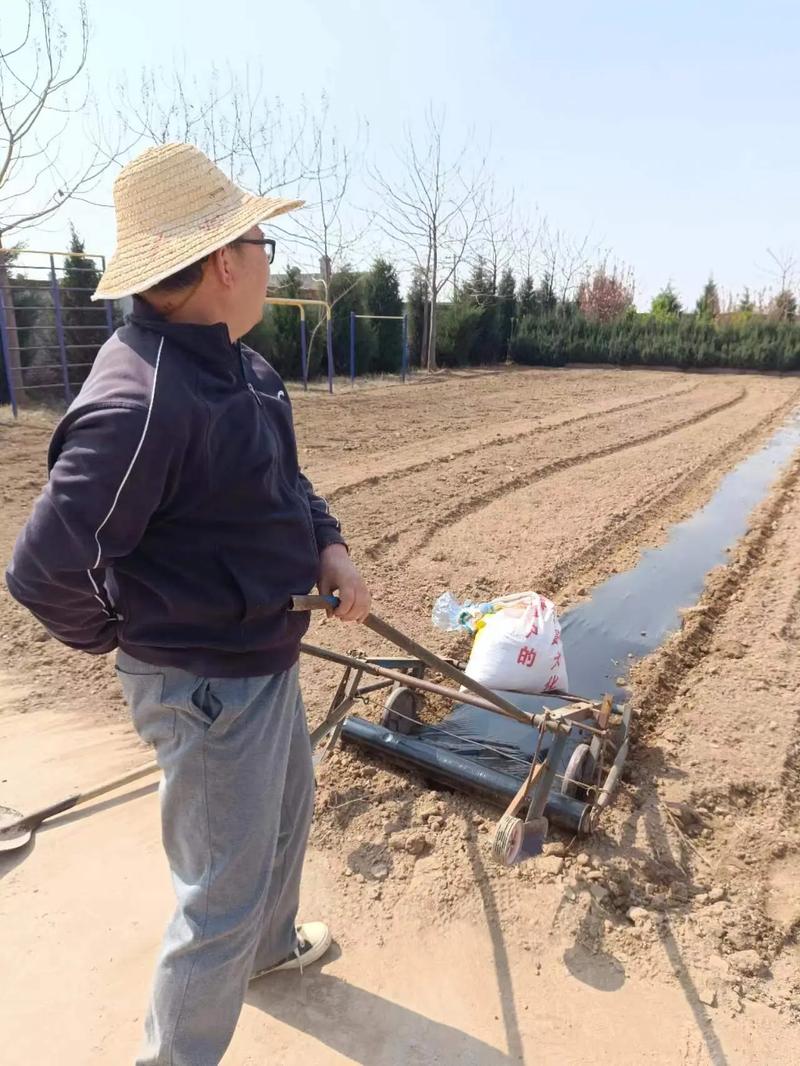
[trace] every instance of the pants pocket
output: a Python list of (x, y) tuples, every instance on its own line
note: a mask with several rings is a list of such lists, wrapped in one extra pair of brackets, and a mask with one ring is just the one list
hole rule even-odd
[(213, 691), (212, 682), (208, 679), (198, 678), (196, 686), (189, 692), (187, 709), (190, 714), (200, 717), (204, 724), (210, 726), (214, 724), (223, 710), (223, 703), (219, 696)]
[(196, 677), (184, 693), (183, 711), (206, 729), (210, 738), (218, 738), (231, 729), (241, 716), (251, 711), (264, 685), (264, 678), (204, 678)]
[(175, 709), (164, 702), (165, 675), (161, 672), (134, 673), (116, 666), (115, 669), (126, 700), (131, 710), (134, 727), (142, 740), (146, 743), (156, 745), (173, 737), (175, 733)]

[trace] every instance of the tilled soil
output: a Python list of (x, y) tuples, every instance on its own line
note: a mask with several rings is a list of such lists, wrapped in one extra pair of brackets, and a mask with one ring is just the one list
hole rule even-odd
[[(552, 838), (545, 858), (508, 872), (491, 865), (487, 855), (496, 812), (466, 797), (431, 791), (421, 781), (344, 749), (322, 771), (311, 853), (336, 886), (326, 903), (347, 948), (357, 953), (365, 935), (412, 953), (415, 931), (486, 927), (511, 932), (517, 948), (539, 959), (555, 989), (565, 973), (591, 987), (617, 988), (617, 980), (662, 982), (665, 1022), (673, 1011), (672, 986), (691, 1011), (673, 1058), (635, 1055), (650, 1039), (643, 1018), (618, 1056), (594, 1062), (794, 1062), (800, 924), (798, 811), (800, 588), (800, 466), (788, 467), (725, 567), (711, 575), (698, 610), (687, 613), (682, 630), (635, 670), (636, 741), (616, 805), (589, 842)], [(303, 466), (342, 521), (354, 557), (371, 583), (376, 611), (437, 651), (461, 655), (465, 646), (430, 626), (431, 602), (445, 589), (474, 598), (534, 587), (565, 607), (605, 577), (634, 564), (640, 549), (662, 542), (667, 528), (708, 500), (723, 473), (752, 452), (800, 401), (800, 379), (742, 375), (570, 369), (553, 371), (511, 369), (443, 375), (409, 384), (292, 395)], [(18, 691), (1, 721), (11, 737), (15, 714), (61, 710), (118, 734), (124, 714), (110, 662), (74, 655), (51, 640), (2, 591), (0, 625), (6, 691)], [(4, 559), (42, 481), (50, 418), (28, 415), (17, 424), (0, 420), (0, 554)], [(317, 617), (309, 639), (337, 650), (387, 651), (371, 633)], [(302, 665), (310, 719), (317, 720), (333, 693), (336, 669), (309, 659)], [(350, 1044), (335, 1061), (394, 1062), (390, 1057), (361, 1058)], [(544, 1062), (571, 1061), (567, 1037)], [(535, 1045), (522, 1042), (515, 1060), (536, 1062)], [(254, 1062), (243, 1043), (231, 1062)], [(374, 716), (378, 700), (360, 712)]]

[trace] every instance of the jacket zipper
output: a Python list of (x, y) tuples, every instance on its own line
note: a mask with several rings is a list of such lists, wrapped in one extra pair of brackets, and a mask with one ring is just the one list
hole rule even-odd
[(239, 358), (239, 363), (243, 382), (250, 393), (253, 397), (260, 408), (263, 408), (263, 403), (257, 391), (252, 384), (248, 381), (245, 366), (245, 362), (240, 345), (238, 350)]
[[(301, 507), (309, 535), (311, 545), (318, 560), (319, 558), (319, 551), (316, 541), (313, 523), (313, 519), (310, 514), (310, 506), (304, 493), (301, 494), (301, 490), (295, 490), (300, 499)], [(264, 405), (257, 391), (251, 383), (247, 381), (244, 358), (240, 350), (240, 366), (244, 383), (258, 405), (263, 410)]]

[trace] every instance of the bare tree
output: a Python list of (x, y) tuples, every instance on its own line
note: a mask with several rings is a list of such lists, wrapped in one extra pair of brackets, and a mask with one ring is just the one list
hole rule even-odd
[(467, 172), (467, 145), (450, 162), (445, 157), (443, 141), (443, 118), (429, 109), (426, 118), (424, 145), (419, 143), (410, 130), (406, 130), (405, 147), (398, 157), (404, 172), (396, 183), (377, 170), (373, 172), (374, 185), (383, 202), (375, 217), (385, 235), (404, 250), (409, 261), (418, 268), (425, 280), (429, 292), (426, 303), (427, 369), (436, 370), (437, 302), (442, 292), (454, 277), (479, 229), (484, 214), (485, 164), (481, 161)]
[(502, 199), (497, 192), (493, 178), (488, 182), (483, 201), (483, 210), (480, 227), (480, 237), (478, 242), (479, 256), (488, 272), (488, 278), (491, 292), (496, 294), (499, 278), (503, 271), (511, 268), (518, 254), (518, 242), (520, 235), (515, 222), (515, 200), (513, 191), (508, 198)]
[(352, 158), (360, 149), (358, 142), (351, 148), (345, 147), (329, 124), (328, 101), (324, 95), (312, 114), (304, 102), (296, 113), (289, 113), (280, 100), (265, 94), (262, 75), (246, 67), (242, 74), (213, 68), (210, 78), (202, 80), (188, 74), (184, 67), (166, 74), (159, 69), (144, 69), (134, 89), (124, 82), (118, 88), (117, 114), (126, 131), (138, 140), (158, 144), (176, 141), (192, 141), (235, 180), (259, 195), (274, 195), (290, 191), (308, 202), (305, 210), (274, 226), (297, 249), (312, 252), (321, 272), (320, 287), (327, 292), (331, 271), (323, 266), (341, 262), (357, 243), (361, 233), (352, 228), (346, 209), (352, 176)]
[(85, 0), (75, 0), (77, 11), (77, 30), (70, 37), (55, 17), (50, 0), (23, 0), (25, 12), (17, 39), (4, 40), (9, 20), (2, 20), (0, 42), (0, 246), (8, 241), (8, 235), (25, 230), (49, 217), (71, 199), (85, 198), (96, 186), (100, 177), (113, 160), (113, 155), (87, 138), (73, 168), (62, 164), (64, 142), (88, 103), (88, 81), (85, 70), (89, 38), (89, 27)]
[(589, 269), (592, 256), (592, 252), (589, 247), (589, 236), (578, 239), (572, 237), (560, 230), (554, 229), (545, 221), (542, 227), (540, 244), (542, 265), (546, 283), (550, 287), (553, 298), (563, 303), (575, 296), (582, 280)]
[(330, 302), (330, 283), (333, 269), (344, 264), (361, 243), (370, 221), (355, 225), (349, 208), (354, 162), (362, 150), (360, 131), (351, 147), (347, 147), (339, 137), (337, 131), (330, 127), (327, 99), (323, 97), (321, 109), (307, 123), (305, 134), (293, 148), (292, 157), (303, 176), (297, 183), (297, 195), (307, 201), (304, 209), (289, 216), (277, 227), (297, 249), (312, 253), (320, 269), (319, 283), (326, 301)]
[[(273, 228), (284, 237), (298, 258), (311, 257), (319, 268), (317, 283), (322, 297), (331, 311), (358, 283), (360, 275), (355, 273), (351, 282), (335, 292), (332, 284), (335, 272), (341, 271), (360, 248), (371, 221), (370, 215), (357, 215), (351, 202), (351, 192), (356, 164), (363, 151), (363, 132), (360, 127), (349, 147), (344, 143), (330, 123), (327, 98), (323, 96), (320, 108), (305, 121), (302, 137), (295, 139), (290, 156), (296, 170), (303, 175), (296, 183), (296, 195), (306, 201), (304, 208), (281, 219)], [(309, 340), (309, 359), (324, 321), (321, 317), (312, 330)]]
[(777, 284), (779, 293), (789, 291), (795, 287), (797, 271), (797, 260), (789, 249), (781, 249), (774, 251), (767, 247), (767, 253), (771, 260), (773, 265), (768, 271)]
[(547, 219), (543, 216), (537, 216), (532, 219), (525, 217), (515, 219), (514, 243), (516, 251), (516, 258), (515, 262), (517, 273), (521, 279), (533, 278), (540, 265), (542, 240), (547, 228)]
[(161, 68), (144, 68), (134, 86), (123, 80), (117, 88), (116, 113), (123, 130), (137, 143), (161, 144), (176, 141), (193, 142), (234, 180), (245, 184), (260, 195), (276, 194), (300, 181), (305, 171), (299, 148), (305, 133), (307, 118), (305, 106), (296, 114), (289, 114), (280, 100), (264, 91), (263, 74), (246, 65), (241, 72), (213, 67), (209, 76), (202, 80), (186, 72), (185, 61), (180, 67), (165, 73)]
[[(102, 147), (98, 138), (82, 136), (82, 150), (74, 156), (80, 161), (70, 166), (65, 163), (63, 149), (68, 139), (73, 137), (89, 99), (89, 88), (85, 70), (89, 38), (89, 26), (85, 0), (76, 0), (77, 28), (69, 36), (55, 16), (50, 0), (21, 0), (21, 17), (15, 38), (5, 7), (0, 25), (0, 300), (4, 306), (9, 347), (20, 355), (17, 326), (8, 274), (9, 256), (2, 251), (16, 235), (45, 221), (70, 200), (87, 198), (116, 154)], [(19, 398), (24, 394), (20, 359), (12, 368), (11, 387)]]
[[(354, 163), (362, 151), (360, 129), (351, 146), (346, 146), (330, 123), (328, 101), (324, 95), (313, 112), (304, 102), (294, 114), (265, 92), (262, 76), (246, 67), (243, 73), (216, 69), (204, 81), (187, 74), (185, 65), (165, 75), (161, 70), (145, 69), (133, 89), (126, 83), (119, 85), (117, 112), (124, 129), (138, 140), (157, 144), (177, 140), (194, 142), (234, 180), (260, 195), (292, 194), (306, 201), (305, 208), (270, 224), (294, 252), (297, 261), (311, 260), (321, 298), (331, 307), (345, 296), (352, 285), (332, 296), (331, 276), (359, 246), (368, 223), (356, 226), (350, 198)], [(309, 356), (326, 318), (320, 317), (309, 338)]]

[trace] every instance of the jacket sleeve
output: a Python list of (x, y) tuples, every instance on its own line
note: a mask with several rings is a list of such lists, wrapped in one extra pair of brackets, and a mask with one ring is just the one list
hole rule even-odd
[(315, 493), (312, 484), (301, 472), (300, 481), (309, 501), (317, 546), (320, 551), (333, 544), (341, 544), (347, 547), (346, 542), (341, 532), (341, 526), (338, 520), (330, 511), (326, 500)]
[(10, 594), (30, 610), (52, 635), (72, 648), (98, 654), (113, 650), (117, 643), (117, 617), (104, 586), (105, 568), (115, 560), (126, 556), (139, 544), (151, 516), (162, 500), (170, 465), (169, 448), (154, 445), (152, 432), (148, 433), (148, 412), (136, 407), (107, 407), (80, 414), (68, 427), (59, 453), (51, 469), (49, 481), (16, 543), (6, 577)]

